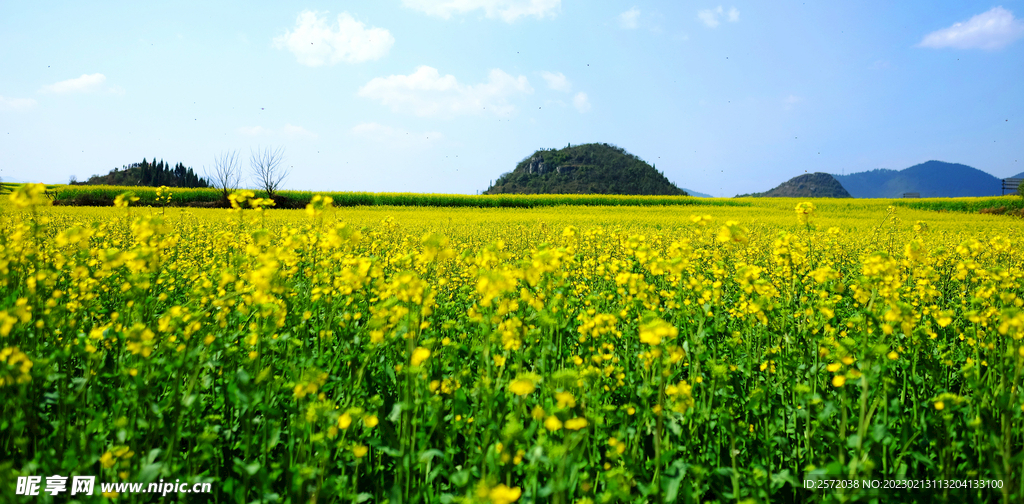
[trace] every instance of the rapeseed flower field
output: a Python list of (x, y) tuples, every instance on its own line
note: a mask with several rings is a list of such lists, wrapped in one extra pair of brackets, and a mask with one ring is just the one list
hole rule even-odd
[[(894, 207), (887, 201), (764, 199), (744, 206), (488, 208), (333, 207), (331, 197), (313, 196), (305, 210), (268, 210), (269, 201), (240, 191), (229, 210), (136, 207), (131, 197), (119, 197), (114, 208), (50, 207), (39, 186), (25, 185), (0, 206), (0, 492), (8, 499), (18, 476), (92, 474), (104, 481), (180, 481), (213, 483), (211, 502), (569, 503), (676, 502), (1024, 501), (1024, 309), (1024, 258), (1020, 222), (1007, 217), (928, 212)], [(850, 484), (827, 490), (805, 488), (805, 480), (970, 480), (972, 487), (886, 490)], [(144, 497), (111, 494), (96, 499), (149, 502)]]

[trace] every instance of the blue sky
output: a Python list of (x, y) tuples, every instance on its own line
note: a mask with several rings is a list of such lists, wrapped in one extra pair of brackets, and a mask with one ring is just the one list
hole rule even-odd
[(792, 2), (504, 0), (412, 0), (338, 1), (308, 0), (304, 2), (88, 2), (11, 1), (0, 3), (0, 178), (61, 183), (153, 157), (203, 170), (223, 151), (238, 150), (243, 157), (259, 146), (283, 147), (290, 174), (284, 185), (293, 189), (474, 193), (537, 149), (592, 142), (611, 142), (653, 164), (679, 186), (718, 196), (765, 190), (804, 172), (850, 173), (878, 168), (902, 169), (931, 159), (968, 164), (1002, 178), (1024, 170), (1024, 2)]

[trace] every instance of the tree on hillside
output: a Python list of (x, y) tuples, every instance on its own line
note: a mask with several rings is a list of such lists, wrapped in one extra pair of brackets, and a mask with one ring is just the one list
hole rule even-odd
[(283, 158), (283, 147), (274, 148), (266, 147), (251, 152), (250, 162), (252, 171), (252, 178), (257, 188), (265, 191), (270, 199), (274, 199), (275, 194), (289, 173), (281, 165)]
[(220, 189), (223, 193), (224, 200), (227, 201), (229, 193), (239, 188), (241, 180), (241, 167), (237, 151), (230, 151), (222, 153), (214, 159), (212, 173), (206, 172), (207, 179), (211, 181), (215, 188)]
[(149, 161), (144, 158), (141, 163), (135, 163), (112, 169), (107, 175), (92, 175), (84, 182), (78, 184), (103, 185), (150, 186), (156, 187), (165, 185), (171, 187), (202, 188), (209, 187), (208, 181), (197, 176), (193, 170), (180, 162), (173, 166), (163, 161)]

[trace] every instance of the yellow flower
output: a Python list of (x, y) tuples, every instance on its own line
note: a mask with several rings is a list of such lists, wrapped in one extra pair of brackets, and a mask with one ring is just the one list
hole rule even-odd
[(639, 340), (643, 343), (653, 346), (659, 345), (663, 338), (675, 338), (678, 334), (678, 329), (662, 319), (655, 318), (640, 327)]
[(836, 375), (835, 377), (834, 375), (832, 382), (833, 386), (838, 388), (844, 386), (846, 379), (846, 377), (842, 375)]
[(31, 381), (31, 376), (30, 372), (34, 364), (27, 355), (19, 350), (18, 347), (7, 347), (0, 351), (0, 364), (4, 365), (0, 369), (0, 387), (10, 385), (27, 383)]
[(566, 429), (571, 430), (579, 430), (585, 428), (588, 424), (587, 420), (582, 417), (577, 417), (566, 421), (564, 425)]
[(368, 451), (368, 447), (364, 445), (357, 445), (352, 448), (353, 453), (357, 458), (361, 458), (366, 455)]
[(519, 396), (525, 396), (535, 391), (536, 387), (532, 381), (523, 379), (517, 379), (509, 385), (509, 390), (513, 393)]
[(795, 208), (799, 220), (801, 224), (807, 224), (811, 219), (811, 217), (815, 210), (815, 205), (811, 202), (803, 202), (798, 204)]
[(423, 347), (417, 347), (413, 352), (411, 358), (411, 366), (418, 366), (428, 359), (431, 354), (430, 350)]
[(488, 494), (488, 496), (492, 504), (509, 504), (516, 501), (521, 495), (521, 489), (518, 487), (514, 487), (510, 488), (503, 484), (499, 484), (491, 489)]
[(943, 410), (945, 406), (944, 401), (940, 400), (934, 402), (934, 408), (939, 411)]
[(544, 418), (546, 414), (544, 410), (540, 405), (536, 405), (531, 411), (531, 417), (535, 420), (540, 420)]
[(573, 408), (576, 404), (575, 399), (570, 392), (559, 392), (555, 394), (555, 398), (557, 402), (557, 408)]
[(501, 367), (505, 365), (506, 359), (504, 356), (499, 355), (495, 355), (492, 357), (496, 367)]
[(352, 422), (352, 419), (350, 414), (346, 412), (339, 416), (338, 421), (338, 427), (343, 430), (348, 429)]
[(377, 416), (371, 415), (364, 418), (363, 421), (364, 425), (368, 428), (373, 428), (378, 425), (379, 421)]
[(120, 194), (115, 198), (114, 203), (115, 207), (123, 208), (127, 208), (129, 204), (135, 202), (140, 199), (131, 192), (125, 192)]
[(710, 215), (695, 215), (690, 216), (690, 221), (701, 226), (704, 226), (713, 221), (713, 217)]
[(47, 204), (49, 202), (45, 195), (46, 190), (44, 185), (40, 183), (34, 184), (23, 184), (16, 189), (10, 194), (9, 199), (17, 208), (26, 208), (32, 206), (39, 206)]
[(717, 241), (724, 244), (731, 244), (736, 245), (746, 243), (750, 240), (747, 235), (748, 230), (744, 227), (741, 227), (737, 221), (728, 221), (720, 229), (717, 236)]
[(552, 415), (545, 420), (544, 425), (546, 429), (553, 432), (561, 429), (563, 425), (561, 421), (556, 417)]
[(100, 461), (103, 468), (110, 468), (116, 463), (116, 459), (115, 459), (110, 451), (107, 451), (101, 456)]

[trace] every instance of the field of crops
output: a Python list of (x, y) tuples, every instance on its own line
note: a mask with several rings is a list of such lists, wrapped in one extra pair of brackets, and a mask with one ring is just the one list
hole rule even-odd
[[(314, 195), (306, 210), (259, 210), (262, 202), (236, 198), (237, 210), (136, 207), (123, 197), (115, 208), (51, 207), (41, 193), (23, 185), (0, 208), (0, 501), (64, 503), (65, 496), (15, 497), (18, 476), (96, 475), (98, 480), (212, 482), (211, 502), (451, 502), (508, 504), (514, 502), (1024, 502), (1024, 341), (1024, 255), (1020, 219), (1003, 216), (954, 214), (894, 207), (888, 201), (762, 199), (745, 206), (481, 208), (337, 207)], [(914, 480), (918, 490), (864, 489), (869, 481)], [(834, 489), (806, 490), (809, 480), (841, 480)], [(121, 502), (155, 502), (147, 496), (120, 495)]]
[[(565, 205), (580, 206), (687, 206), (691, 205), (714, 206), (745, 206), (751, 203), (728, 199), (703, 199), (678, 196), (620, 195), (586, 194), (509, 194), (485, 195), (349, 192), (334, 192), (321, 194), (331, 198), (334, 207), (367, 206), (469, 207), (498, 208), (533, 208)], [(225, 203), (225, 194), (222, 190), (211, 188), (204, 189), (78, 185), (49, 186), (49, 194), (57, 205), (88, 206), (113, 206), (115, 198), (126, 192), (130, 192), (140, 206), (208, 206)], [(309, 191), (278, 191), (279, 207), (304, 208), (317, 193)], [(253, 191), (255, 197), (267, 198), (267, 194), (262, 191)]]

